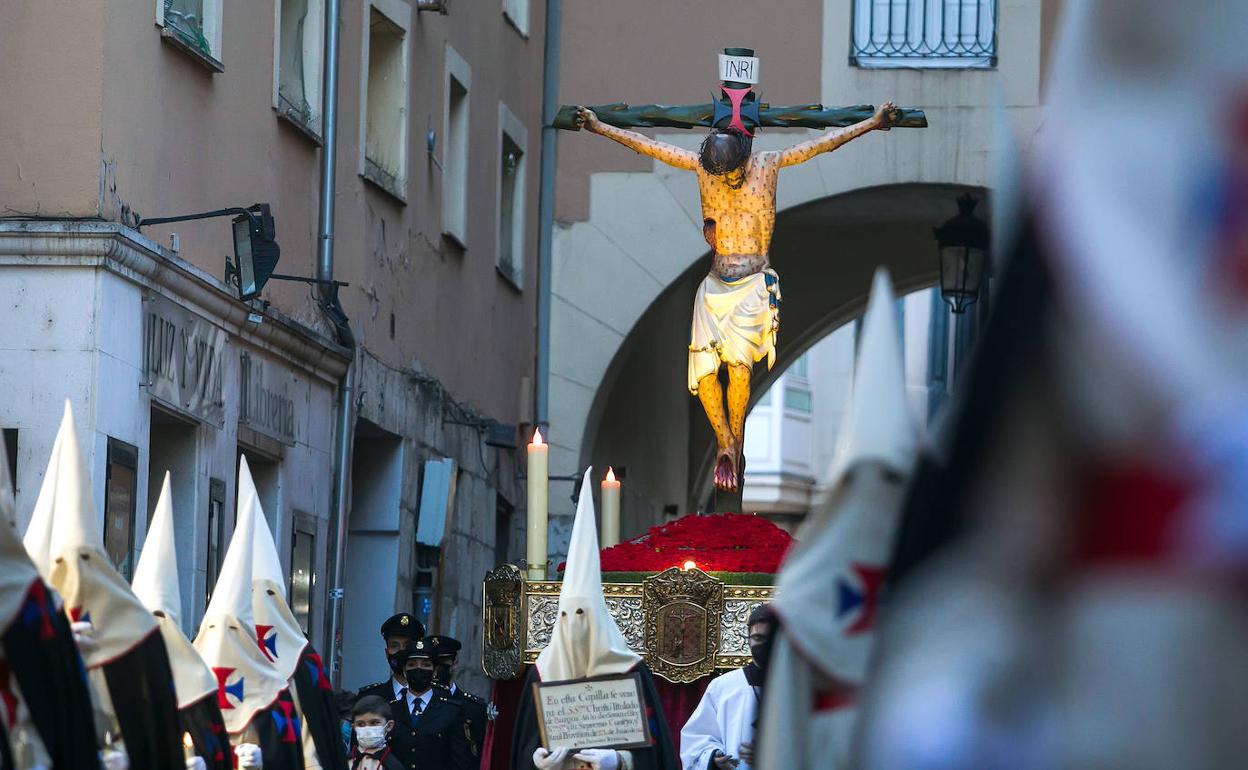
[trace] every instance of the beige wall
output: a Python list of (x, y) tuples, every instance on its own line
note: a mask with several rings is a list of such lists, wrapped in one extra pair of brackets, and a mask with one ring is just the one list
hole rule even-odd
[[(501, 420), (517, 419), (520, 377), (531, 374), (536, 277), (537, 207), (543, 4), (533, 0), (527, 40), (504, 19), (500, 0), (452, 3), (450, 16), (410, 11), (407, 205), (359, 177), (360, 74), (366, 5), (363, 0), (342, 0), (336, 278), (352, 284), (341, 293), (358, 340), (392, 367), (417, 365), (441, 380), (454, 396)], [(278, 272), (309, 276), (314, 273), (320, 152), (315, 142), (279, 118), (272, 106), (274, 6), (270, 0), (224, 0), (222, 73), (215, 73), (160, 37), (153, 0), (94, 2), (67, 3), (18, 1), (0, 6), (0, 98), (8, 106), (0, 117), (0, 207), (22, 213), (91, 215), (133, 224), (137, 219), (271, 201), (283, 254)], [(445, 243), (441, 236), (441, 172), (425, 153), (426, 130), (434, 127), (442, 153), (445, 47), (448, 40), (471, 67), (467, 250)], [(495, 272), (499, 99), (526, 125), (528, 137), (525, 271), (523, 292), (514, 289)], [(224, 257), (232, 251), (227, 219), (144, 229), (166, 245), (171, 230), (181, 237), (181, 256), (216, 276), (223, 275)], [(279, 309), (313, 326), (322, 324), (305, 285), (273, 282), (264, 293)], [(390, 339), (390, 314), (395, 314), (396, 335)]]
[(102, 115), (103, 27), (106, 4), (101, 0), (71, 3), (21, 1), (0, 4), (0, 216), (28, 215), (53, 216), (95, 216), (99, 208), (99, 152)]

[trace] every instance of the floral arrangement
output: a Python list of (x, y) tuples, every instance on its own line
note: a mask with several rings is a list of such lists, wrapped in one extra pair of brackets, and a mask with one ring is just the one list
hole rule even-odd
[(640, 536), (603, 550), (601, 554), (601, 567), (604, 572), (657, 572), (673, 567), (682, 567), (691, 560), (697, 568), (707, 572), (751, 573), (776, 573), (792, 540), (791, 536), (764, 517), (751, 514), (724, 513), (708, 515), (687, 515), (675, 521), (653, 527)]

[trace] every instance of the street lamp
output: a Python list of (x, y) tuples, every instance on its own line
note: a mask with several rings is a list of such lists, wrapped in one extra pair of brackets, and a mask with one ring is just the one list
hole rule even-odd
[(240, 300), (247, 301), (257, 297), (269, 280), (285, 280), (316, 284), (349, 285), (343, 282), (274, 273), (280, 257), (280, 247), (276, 240), (275, 224), (269, 203), (258, 203), (246, 208), (234, 207), (187, 215), (142, 219), (138, 225), (139, 229), (149, 225), (172, 223), (222, 217), (233, 215), (232, 228), (235, 256), (234, 263), (226, 258), (225, 283), (237, 289)]
[(989, 233), (987, 224), (973, 215), (978, 200), (969, 194), (965, 194), (957, 199), (959, 213), (933, 230), (939, 251), (941, 296), (954, 314), (961, 314), (978, 299), (988, 264)]
[[(246, 301), (259, 295), (265, 284), (272, 275), (280, 258), (280, 248), (275, 238), (275, 224), (268, 204), (258, 204), (251, 209), (244, 211), (232, 220), (232, 228), (235, 251), (235, 262), (232, 267), (241, 300)], [(231, 281), (231, 266), (227, 264), (227, 282)]]

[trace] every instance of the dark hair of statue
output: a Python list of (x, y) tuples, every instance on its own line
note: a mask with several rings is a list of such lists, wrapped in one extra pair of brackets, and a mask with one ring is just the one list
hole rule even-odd
[[(748, 161), (752, 150), (752, 138), (736, 129), (713, 129), (704, 140), (699, 149), (699, 161), (702, 168), (712, 175), (724, 175), (737, 169), (743, 168)], [(744, 184), (744, 177), (734, 186), (738, 187)]]

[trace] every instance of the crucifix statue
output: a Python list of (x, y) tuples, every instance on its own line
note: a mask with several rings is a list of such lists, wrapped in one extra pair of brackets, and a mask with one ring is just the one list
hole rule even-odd
[[(720, 57), (720, 97), (711, 104), (671, 107), (616, 104), (594, 107), (564, 106), (557, 115), (554, 127), (595, 132), (645, 155), (697, 175), (703, 216), (703, 234), (712, 251), (712, 269), (696, 291), (688, 356), (688, 390), (700, 400), (717, 439), (714, 478), (716, 489), (735, 494), (741, 486), (744, 423), (753, 364), (766, 358), (769, 369), (775, 362), (781, 293), (778, 278), (768, 258), (776, 216), (776, 193), (779, 171), (835, 149), (872, 130), (927, 126), (924, 114), (916, 110), (899, 110), (889, 101), (881, 105), (826, 109), (818, 104), (774, 108), (759, 102), (752, 86), (758, 82), (758, 62), (751, 49), (729, 48)], [(837, 127), (819, 136), (778, 151), (752, 152), (752, 136), (762, 126)], [(710, 131), (697, 152), (663, 143), (625, 127), (708, 127)], [(727, 394), (720, 383), (720, 368), (727, 368)]]

